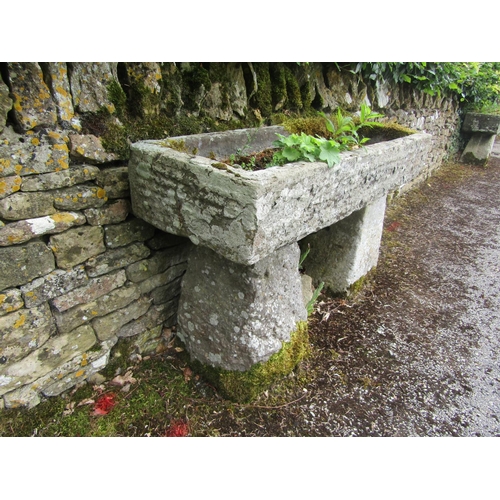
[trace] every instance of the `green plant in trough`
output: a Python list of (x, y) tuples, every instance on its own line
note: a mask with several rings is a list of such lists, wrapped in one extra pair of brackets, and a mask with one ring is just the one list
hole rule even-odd
[(360, 146), (370, 139), (360, 138), (358, 134), (358, 129), (375, 124), (374, 119), (382, 117), (379, 113), (372, 112), (368, 105), (362, 104), (359, 120), (355, 121), (352, 117), (343, 115), (339, 108), (333, 121), (323, 113), (319, 113), (325, 121), (325, 126), (330, 134), (330, 138), (309, 135), (303, 132), (292, 134), (288, 136), (277, 134), (278, 138), (272, 145), (280, 149), (273, 155), (278, 165), (285, 162), (304, 161), (325, 161), (330, 168), (340, 162), (340, 153)]

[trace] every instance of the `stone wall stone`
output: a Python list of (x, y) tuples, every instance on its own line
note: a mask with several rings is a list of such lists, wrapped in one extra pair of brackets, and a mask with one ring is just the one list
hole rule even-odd
[[(338, 106), (355, 113), (366, 99), (388, 119), (433, 135), (432, 165), (438, 164), (456, 143), (460, 124), (456, 103), (386, 86), (374, 89), (347, 73), (339, 74), (333, 65), (313, 63), (306, 66), (257, 63), (55, 63), (15, 62), (0, 65), (0, 408), (33, 407), (46, 397), (56, 396), (106, 367), (114, 344), (125, 338), (141, 353), (165, 341), (162, 331), (176, 324), (181, 285), (192, 246), (187, 239), (157, 230), (132, 214), (126, 152), (130, 141), (204, 132), (222, 128), (242, 128), (268, 118), (270, 113), (317, 109), (331, 112)], [(292, 76), (287, 85), (268, 87), (278, 76), (284, 81)]]

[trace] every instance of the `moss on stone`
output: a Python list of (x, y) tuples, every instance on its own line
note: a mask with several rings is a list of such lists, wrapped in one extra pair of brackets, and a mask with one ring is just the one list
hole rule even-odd
[(261, 63), (254, 63), (253, 66), (257, 77), (258, 87), (254, 96), (255, 104), (255, 108), (259, 109), (262, 117), (267, 117), (271, 115), (273, 111), (272, 104), (272, 91), (271, 78), (269, 68), (269, 63), (259, 62)]
[(304, 133), (308, 135), (317, 136), (328, 138), (332, 135), (327, 130), (324, 118), (318, 115), (310, 117), (303, 117), (288, 119), (283, 122), (283, 126), (288, 132), (297, 134)]
[(298, 111), (303, 109), (304, 107), (302, 99), (301, 90), (299, 85), (297, 79), (289, 67), (285, 66), (284, 69), (284, 73), (286, 84), (286, 88), (288, 100), (287, 106), (289, 110), (294, 110)]
[(308, 323), (302, 321), (297, 323), (297, 328), (291, 335), (290, 342), (284, 343), (281, 350), (273, 355), (265, 362), (256, 364), (249, 370), (244, 372), (236, 371), (230, 371), (201, 364), (197, 361), (191, 361), (192, 367), (217, 388), (223, 397), (235, 402), (244, 403), (252, 401), (275, 382), (292, 372), (299, 362), (307, 356), (310, 351), (308, 329)]
[(108, 97), (115, 107), (117, 115), (120, 117), (123, 117), (126, 111), (127, 97), (121, 86), (115, 79), (108, 83), (107, 88)]
[(372, 126), (361, 127), (358, 131), (359, 137), (367, 137), (379, 141), (387, 141), (403, 137), (417, 133), (417, 131), (403, 126), (395, 122), (390, 122), (386, 123), (382, 122), (374, 122)]

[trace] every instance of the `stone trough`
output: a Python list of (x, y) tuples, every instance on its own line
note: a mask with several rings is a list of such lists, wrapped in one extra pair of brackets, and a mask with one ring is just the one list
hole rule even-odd
[(287, 342), (299, 323), (307, 319), (299, 270), (300, 242), (311, 249), (304, 265), (316, 284), (323, 281), (332, 292), (344, 292), (377, 264), (387, 195), (415, 178), (428, 167), (431, 135), (420, 133), (342, 153), (340, 163), (330, 169), (324, 162), (298, 162), (254, 172), (224, 164), (223, 160), (239, 150), (248, 154), (268, 148), (276, 138), (276, 133), (286, 134), (280, 126), (172, 138), (164, 141), (144, 141), (132, 145), (129, 172), (133, 211), (136, 215), (163, 231), (189, 237), (194, 245), (183, 281), (178, 314), (178, 330), (192, 358), (206, 365), (229, 371), (247, 371), (257, 363), (265, 362)]
[(467, 145), (462, 154), (461, 159), (464, 162), (484, 166), (487, 164), (491, 152), (497, 135), (500, 133), (500, 115), (496, 115), (479, 113), (467, 113), (462, 128), (462, 132), (470, 136)]

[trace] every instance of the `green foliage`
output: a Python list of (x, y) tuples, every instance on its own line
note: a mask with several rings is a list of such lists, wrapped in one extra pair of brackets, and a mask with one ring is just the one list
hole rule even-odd
[(307, 304), (306, 307), (308, 315), (309, 317), (314, 311), (314, 306), (325, 284), (324, 282), (321, 282), (318, 287), (314, 290), (313, 294), (310, 300)]
[(329, 138), (307, 134), (303, 132), (291, 134), (287, 137), (277, 133), (278, 139), (272, 144), (276, 147), (281, 149), (274, 156), (278, 162), (311, 161), (325, 161), (330, 168), (340, 161), (340, 152), (358, 147), (370, 139), (359, 137), (358, 130), (362, 127), (370, 126), (376, 118), (384, 116), (373, 111), (366, 104), (362, 104), (359, 120), (355, 121), (351, 116), (344, 116), (339, 108), (333, 120), (320, 111), (320, 114), (324, 120), (324, 124), (329, 134)]
[(410, 84), (416, 88), (432, 96), (456, 95), (466, 108), (479, 108), (485, 105), (490, 105), (498, 102), (500, 94), (500, 63), (494, 62), (381, 62), (374, 63), (367, 62), (356, 63), (351, 71), (362, 76), (366, 79), (374, 81), (386, 81)]

